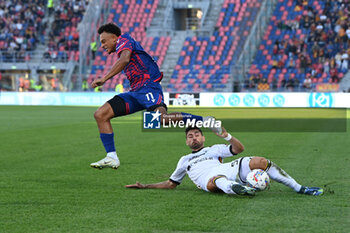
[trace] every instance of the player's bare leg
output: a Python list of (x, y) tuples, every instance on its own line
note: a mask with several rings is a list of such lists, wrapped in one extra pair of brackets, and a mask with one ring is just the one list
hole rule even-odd
[(113, 133), (113, 129), (111, 125), (110, 120), (114, 117), (114, 113), (110, 104), (108, 103), (106, 103), (103, 105), (94, 113), (94, 117), (97, 123), (98, 127), (100, 133), (110, 134)]
[(94, 114), (95, 119), (97, 123), (100, 134), (100, 137), (105, 148), (107, 153), (107, 156), (103, 159), (90, 165), (91, 167), (98, 168), (100, 169), (109, 167), (110, 168), (116, 169), (120, 166), (120, 162), (117, 156), (114, 143), (114, 135), (110, 120), (114, 117), (114, 113), (112, 108), (109, 103), (106, 103), (98, 109)]
[[(213, 120), (216, 118), (208, 116), (204, 117), (194, 115), (182, 112), (176, 112), (168, 113), (165, 107), (159, 106), (161, 107), (156, 108), (155, 111), (159, 111), (162, 115), (161, 116), (161, 122), (163, 122), (163, 118), (166, 124), (168, 124), (170, 120), (171, 121), (176, 122), (182, 120), (189, 120), (194, 119), (202, 121)], [(209, 128), (214, 132), (220, 134), (222, 133), (222, 131), (221, 127), (211, 127), (213, 128)]]

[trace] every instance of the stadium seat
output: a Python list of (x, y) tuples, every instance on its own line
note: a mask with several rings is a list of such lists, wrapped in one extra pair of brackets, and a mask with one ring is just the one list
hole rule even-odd
[[(240, 41), (244, 41), (248, 35), (251, 27), (255, 19), (256, 14), (252, 14), (258, 10), (258, 3), (263, 2), (260, 0), (252, 0), (248, 2), (239, 0), (225, 0), (222, 6), (216, 25), (217, 29), (209, 36), (188, 37), (185, 41), (177, 63), (177, 70), (186, 70), (191, 76), (190, 81), (185, 83), (185, 89), (190, 89), (192, 82), (199, 85), (193, 85), (197, 90), (204, 91), (213, 91), (213, 88), (219, 88), (216, 90), (222, 90), (225, 88), (230, 76), (230, 67), (238, 58), (243, 48), (243, 44), (239, 44)], [(170, 84), (172, 84), (172, 79), (177, 79), (178, 74), (174, 71), (171, 77)], [(168, 85), (168, 90), (179, 91), (178, 87)]]
[[(277, 72), (279, 81), (286, 77), (287, 81), (290, 74), (294, 76), (294, 73), (301, 84), (302, 84), (307, 76), (310, 76), (312, 69), (316, 70), (320, 66), (320, 73), (316, 72), (312, 78), (313, 85), (320, 83), (332, 82), (330, 75), (324, 72), (323, 68), (326, 58), (325, 56), (314, 56), (312, 49), (316, 47), (317, 41), (307, 41), (304, 39), (314, 35), (314, 31), (309, 27), (304, 27), (304, 20), (312, 15), (311, 20), (318, 20), (319, 16), (324, 13), (325, 5), (323, 1), (315, 0), (308, 0), (308, 5), (304, 6), (299, 10), (296, 6), (296, 2), (288, 0), (279, 0), (274, 11), (262, 41), (259, 46), (259, 50), (249, 70), (249, 74), (256, 73), (264, 75), (264, 71), (268, 69), (273, 64), (272, 60), (282, 61), (281, 65), (271, 70), (270, 74), (276, 75), (272, 71)], [(333, 20), (334, 15), (337, 15), (336, 9), (341, 9), (341, 3), (336, 1), (329, 1), (330, 6), (327, 15), (328, 19)], [(343, 42), (341, 46), (331, 47), (331, 52), (328, 56), (328, 60), (332, 60), (339, 51), (340, 53), (344, 45), (347, 49), (349, 45)], [(304, 47), (293, 54), (289, 49), (295, 45), (299, 45), (303, 43)], [(306, 52), (302, 54), (306, 57), (307, 64), (305, 68), (301, 68), (301, 50)], [(323, 47), (327, 49), (328, 37), (319, 37)], [(334, 33), (334, 27), (326, 29), (325, 33)], [(273, 53), (273, 47), (277, 44), (279, 52), (276, 54)], [(289, 67), (289, 62), (292, 57), (296, 65)], [(338, 79), (344, 76), (344, 72), (338, 70)], [(338, 44), (336, 35), (333, 39), (332, 44)], [(268, 75), (268, 82), (272, 82), (272, 76)], [(283, 46), (283, 42), (287, 42), (287, 46)]]

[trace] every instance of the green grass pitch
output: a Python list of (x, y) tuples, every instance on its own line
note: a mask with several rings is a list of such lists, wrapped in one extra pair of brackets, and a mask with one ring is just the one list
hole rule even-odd
[[(93, 116), (96, 107), (58, 107), (0, 106), (0, 232), (172, 232), (349, 232), (350, 226), (350, 145), (349, 125), (346, 132), (319, 133), (257, 132), (230, 132), (241, 140), (246, 149), (241, 156), (265, 156), (278, 164), (303, 185), (326, 187), (326, 195), (319, 197), (299, 195), (283, 185), (273, 182), (270, 190), (258, 193), (254, 198), (226, 196), (221, 194), (211, 194), (198, 190), (187, 177), (175, 190), (142, 190), (126, 189), (123, 185), (137, 182), (150, 183), (167, 180), (175, 168), (178, 160), (181, 156), (188, 153), (183, 132), (146, 133), (141, 130), (141, 113), (112, 120), (116, 136), (116, 144), (118, 155), (121, 160), (121, 167), (117, 170), (108, 169), (100, 170), (90, 168), (89, 164), (103, 158), (105, 154)], [(226, 109), (183, 108), (182, 111), (198, 114), (219, 116), (227, 114)], [(206, 131), (206, 146), (225, 142), (212, 133)]]

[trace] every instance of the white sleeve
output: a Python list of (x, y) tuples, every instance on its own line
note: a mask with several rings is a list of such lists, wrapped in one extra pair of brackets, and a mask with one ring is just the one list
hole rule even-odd
[(215, 150), (215, 153), (217, 156), (222, 158), (231, 157), (235, 155), (237, 155), (231, 151), (231, 149), (232, 145), (228, 144), (230, 145), (220, 144), (216, 144), (211, 147), (211, 149)]
[(179, 185), (180, 184), (187, 173), (186, 168), (187, 170), (186, 165), (184, 158), (183, 156), (179, 161), (175, 170), (172, 174), (169, 179), (170, 180)]

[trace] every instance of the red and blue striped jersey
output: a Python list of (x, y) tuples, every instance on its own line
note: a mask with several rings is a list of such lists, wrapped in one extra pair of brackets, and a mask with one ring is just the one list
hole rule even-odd
[(147, 84), (153, 82), (160, 82), (162, 78), (162, 73), (161, 73), (157, 64), (149, 54), (144, 51), (143, 47), (128, 34), (122, 34), (118, 39), (116, 46), (116, 52), (119, 58), (121, 52), (124, 50), (130, 50), (131, 54), (130, 62), (125, 66), (124, 70), (123, 70), (127, 77), (130, 82), (131, 91), (135, 91)]

